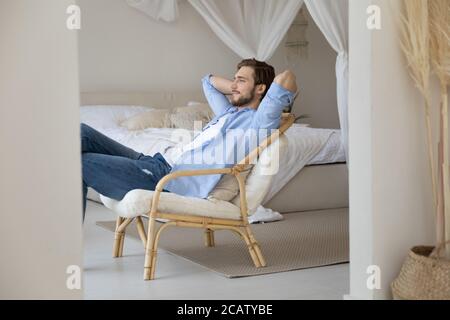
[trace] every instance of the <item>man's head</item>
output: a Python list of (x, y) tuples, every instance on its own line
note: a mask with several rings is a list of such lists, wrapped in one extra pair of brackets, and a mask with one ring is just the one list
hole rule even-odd
[(273, 67), (264, 62), (259, 61), (255, 59), (246, 59), (237, 64), (237, 72), (235, 75), (233, 83), (231, 88), (232, 90), (231, 102), (234, 106), (239, 107), (250, 105), (258, 106), (266, 94), (275, 77), (275, 71)]

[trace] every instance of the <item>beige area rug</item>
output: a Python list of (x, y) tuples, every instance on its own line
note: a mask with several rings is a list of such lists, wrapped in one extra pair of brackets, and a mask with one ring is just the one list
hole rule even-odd
[[(209, 248), (204, 246), (203, 230), (199, 229), (179, 227), (170, 227), (163, 231), (160, 238), (159, 248), (189, 260), (229, 278), (260, 275), (349, 262), (348, 208), (284, 214), (285, 219), (274, 223), (256, 224), (250, 225), (259, 244), (267, 263), (267, 267), (255, 268), (244, 241), (232, 232), (223, 230), (215, 232), (215, 247)], [(114, 232), (115, 221), (98, 221), (97, 225)], [(127, 236), (140, 240), (134, 222), (127, 229)], [(126, 245), (123, 256), (126, 258)]]

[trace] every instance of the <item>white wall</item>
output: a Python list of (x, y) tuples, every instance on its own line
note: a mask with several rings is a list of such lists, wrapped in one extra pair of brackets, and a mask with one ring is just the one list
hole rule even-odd
[[(352, 34), (356, 37), (350, 43), (350, 55), (359, 58), (351, 59), (350, 120), (350, 146), (353, 150), (350, 157), (351, 255), (351, 296), (358, 298), (379, 299), (391, 298), (390, 284), (398, 274), (409, 249), (416, 245), (433, 245), (435, 240), (434, 215), (432, 211), (431, 180), (429, 173), (423, 105), (422, 99), (409, 76), (400, 46), (398, 25), (400, 14), (400, 0), (372, 0), (373, 4), (380, 6), (382, 13), (382, 31), (365, 32), (365, 10), (370, 1), (352, 0), (351, 5)], [(369, 264), (381, 267), (381, 290), (368, 291), (362, 275)], [(370, 68), (361, 68), (354, 62), (370, 59)], [(362, 120), (365, 125), (356, 124), (357, 113), (366, 115)], [(366, 138), (367, 146), (363, 146), (362, 137)], [(367, 57), (367, 45), (369, 45), (369, 54)], [(355, 41), (359, 33), (360, 41)], [(364, 92), (362, 100), (360, 89)], [(365, 202), (365, 206), (357, 205)], [(365, 35), (369, 40), (362, 39)]]
[(68, 290), (66, 286), (66, 268), (70, 265), (81, 265), (81, 175), (79, 134), (77, 40), (75, 32), (66, 29), (66, 8), (75, 1), (64, 0), (29, 1), (23, 0), (7, 0), (0, 3), (0, 35), (1, 43), (0, 66), (0, 146), (2, 156), (0, 160), (0, 250), (1, 254), (0, 271), (0, 299), (66, 299), (83, 297), (81, 290)]
[(372, 0), (349, 0), (349, 53), (350, 57), (349, 72), (349, 183), (349, 207), (350, 222), (349, 226), (350, 240), (350, 298), (363, 299), (368, 299), (372, 298), (372, 292), (367, 289), (366, 284), (367, 275), (366, 270), (369, 265), (373, 264), (373, 230), (372, 175), (372, 109), (371, 84), (372, 50), (372, 40), (370, 31), (365, 27), (366, 19), (366, 9)]
[[(124, 0), (79, 0), (82, 11), (82, 29), (80, 33), (80, 91), (191, 91), (200, 90), (200, 79), (209, 72), (229, 77), (234, 75), (236, 65), (241, 59), (224, 44), (211, 30), (203, 19), (187, 1), (180, 1), (180, 19), (172, 23), (159, 22), (128, 6)], [(310, 41), (308, 58), (299, 59), (295, 66), (287, 64), (284, 45), (280, 46), (273, 57), (269, 62), (280, 72), (287, 68), (292, 68), (297, 75), (302, 94), (301, 100), (297, 102), (294, 112), (298, 114), (308, 114), (312, 117), (306, 121), (314, 126), (329, 128), (339, 128), (336, 97), (335, 63), (336, 55), (311, 19), (306, 38)]]

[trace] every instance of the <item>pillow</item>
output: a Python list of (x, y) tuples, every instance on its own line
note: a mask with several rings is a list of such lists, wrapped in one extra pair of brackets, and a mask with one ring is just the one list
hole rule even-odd
[(173, 128), (180, 128), (189, 130), (200, 129), (194, 127), (196, 121), (202, 121), (201, 129), (214, 118), (214, 114), (212, 110), (207, 103), (198, 103), (187, 106), (180, 107), (174, 108), (170, 116), (170, 120)]
[(207, 105), (207, 103), (206, 102), (190, 101), (187, 103), (187, 106), (191, 107), (189, 106), (202, 105)]
[[(275, 141), (271, 145), (264, 149), (260, 155), (258, 160), (251, 171), (247, 178), (246, 184), (247, 207), (249, 216), (255, 213), (257, 208), (263, 201), (270, 190), (273, 180), (278, 171), (280, 165), (280, 155), (285, 154), (288, 150), (288, 138), (283, 134)], [(229, 201), (239, 207), (240, 207), (240, 197), (236, 197)]]
[(120, 126), (120, 123), (133, 116), (144, 113), (150, 110), (154, 110), (154, 108), (145, 106), (117, 105), (81, 105), (80, 108), (80, 122), (85, 123), (94, 128), (98, 130), (117, 128)]
[(121, 122), (121, 126), (126, 128), (129, 130), (142, 130), (148, 128), (171, 128), (170, 119), (170, 110), (164, 109), (154, 109), (149, 111), (139, 114), (133, 116)]
[[(239, 194), (239, 185), (237, 179), (232, 175), (224, 174), (215, 187), (210, 193), (207, 198), (209, 200), (213, 199), (226, 201), (230, 201)], [(254, 165), (255, 164), (246, 164), (243, 170), (240, 174), (243, 178), (245, 182)]]

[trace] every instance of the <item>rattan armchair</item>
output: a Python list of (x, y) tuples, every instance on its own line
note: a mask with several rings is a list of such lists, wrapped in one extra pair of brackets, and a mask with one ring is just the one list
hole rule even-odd
[[(229, 230), (237, 234), (245, 241), (254, 264), (257, 268), (266, 266), (266, 262), (261, 251), (260, 247), (253, 234), (249, 225), (246, 187), (246, 183), (240, 173), (244, 170), (246, 164), (251, 164), (254, 158), (258, 159), (262, 152), (281, 137), (284, 133), (295, 121), (295, 116), (291, 114), (283, 114), (280, 128), (273, 133), (246, 156), (242, 161), (230, 168), (183, 171), (178, 171), (167, 175), (160, 180), (154, 191), (145, 191), (151, 193), (151, 203), (144, 214), (149, 217), (148, 231), (146, 233), (141, 214), (124, 214), (116, 210), (118, 202), (114, 200), (101, 196), (103, 204), (118, 214), (116, 225), (113, 252), (113, 257), (122, 257), (126, 229), (134, 219), (139, 235), (145, 248), (144, 280), (151, 280), (155, 278), (155, 272), (158, 242), (162, 231), (169, 227), (176, 226), (197, 228), (204, 229), (205, 239), (205, 246), (214, 247), (214, 230)], [(217, 214), (213, 216), (204, 214), (191, 214), (172, 212), (164, 212), (161, 203), (161, 197), (183, 198), (183, 201), (209, 201), (204, 199), (188, 198), (168, 193), (162, 192), (164, 187), (169, 180), (184, 176), (205, 175), (220, 174), (232, 175), (237, 179), (239, 187), (238, 206), (229, 204), (234, 211), (233, 216)], [(166, 219), (167, 221), (158, 228), (157, 219)]]

